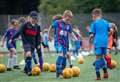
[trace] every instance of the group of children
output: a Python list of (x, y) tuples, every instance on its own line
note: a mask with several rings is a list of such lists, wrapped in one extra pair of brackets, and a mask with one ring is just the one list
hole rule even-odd
[[(83, 39), (83, 38), (80, 33), (80, 32), (77, 27), (72, 24), (72, 19), (73, 15), (71, 11), (69, 10), (65, 10), (63, 14), (63, 15), (58, 14), (53, 17), (53, 20), (49, 30), (44, 30), (44, 37), (42, 38), (41, 28), (39, 24), (37, 23), (39, 22), (38, 13), (34, 11), (31, 12), (28, 19), (26, 20), (25, 21), (22, 17), (20, 21), (22, 23), (18, 26), (21, 28), (17, 29), (16, 28), (17, 24), (16, 20), (12, 20), (10, 23), (9, 27), (5, 33), (2, 39), (2, 46), (3, 48), (5, 38), (7, 38), (7, 42), (6, 40), (8, 50), (10, 55), (9, 54), (7, 69), (9, 71), (11, 71), (13, 67), (16, 69), (20, 69), (20, 68), (17, 63), (16, 43), (16, 38), (17, 40), (20, 36), (21, 37), (23, 45), (24, 53), (24, 57), (25, 63), (24, 72), (29, 76), (31, 76), (32, 62), (32, 57), (34, 60), (35, 64), (40, 64), (40, 68), (42, 71), (43, 61), (41, 49), (41, 45), (43, 45), (46, 49), (47, 47), (49, 52), (49, 47), (48, 43), (50, 36), (50, 30), (53, 29), (54, 35), (54, 45), (56, 52), (58, 55), (57, 59), (56, 60), (56, 77), (58, 78), (63, 75), (62, 74), (63, 69), (65, 68), (67, 63), (67, 58), (71, 68), (73, 66), (71, 62), (71, 56), (69, 52), (69, 39), (72, 37), (75, 46), (74, 47), (73, 54), (74, 52), (75, 56), (78, 56), (78, 52), (80, 48), (81, 43), (81, 39)], [(111, 68), (111, 58), (108, 52), (109, 52), (112, 47), (113, 43), (113, 41), (116, 42), (117, 40), (116, 38), (113, 40), (113, 36), (116, 37), (116, 34), (117, 29), (115, 24), (109, 22), (102, 18), (102, 13), (101, 9), (94, 9), (92, 12), (92, 17), (93, 21), (90, 26), (90, 43), (93, 39), (94, 48), (96, 57), (96, 59), (94, 63), (96, 74), (97, 77), (96, 80), (101, 80), (100, 71), (100, 69), (103, 69), (104, 74), (104, 78), (108, 78), (108, 73), (107, 68)], [(36, 60), (35, 55), (37, 52), (38, 56), (39, 62)]]

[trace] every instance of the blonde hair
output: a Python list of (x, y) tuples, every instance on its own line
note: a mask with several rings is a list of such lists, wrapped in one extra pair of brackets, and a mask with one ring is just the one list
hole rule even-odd
[(73, 15), (71, 10), (65, 10), (63, 14), (64, 17), (70, 16), (71, 18)]
[(118, 31), (117, 27), (115, 23), (110, 23), (110, 27), (112, 27), (114, 31)]
[(98, 8), (96, 8), (92, 10), (92, 15), (99, 16), (103, 15), (102, 14), (102, 10)]
[(48, 30), (48, 29), (44, 29), (44, 33), (49, 31)]

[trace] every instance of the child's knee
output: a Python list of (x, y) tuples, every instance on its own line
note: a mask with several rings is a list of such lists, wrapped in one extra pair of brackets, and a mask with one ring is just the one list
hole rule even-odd
[(31, 51), (27, 51), (25, 55), (27, 57), (31, 57), (32, 55), (31, 56)]

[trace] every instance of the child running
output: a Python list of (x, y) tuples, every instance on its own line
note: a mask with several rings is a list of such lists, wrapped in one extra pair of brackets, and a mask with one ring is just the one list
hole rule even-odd
[(38, 13), (36, 11), (32, 11), (29, 16), (29, 21), (25, 22), (27, 23), (22, 24), (22, 25), (19, 30), (12, 38), (9, 42), (12, 43), (10, 42), (14, 41), (14, 39), (20, 35), (21, 35), (23, 45), (25, 58), (25, 73), (29, 76), (31, 76), (32, 63), (31, 58), (32, 58), (32, 54), (34, 51), (36, 47), (39, 58), (42, 54), (41, 53), (41, 48), (40, 44), (41, 42), (41, 38), (40, 34), (41, 32), (40, 25), (38, 25)]
[(13, 19), (14, 20), (11, 20), (9, 28), (8, 28), (2, 38), (2, 47), (4, 47), (4, 42), (6, 38), (6, 45), (9, 51), (9, 55), (7, 67), (7, 71), (12, 71), (12, 68), (16, 69), (20, 69), (18, 65), (17, 60), (16, 47), (16, 40), (14, 40), (10, 43), (9, 44), (9, 40), (14, 36), (17, 31), (17, 20)]

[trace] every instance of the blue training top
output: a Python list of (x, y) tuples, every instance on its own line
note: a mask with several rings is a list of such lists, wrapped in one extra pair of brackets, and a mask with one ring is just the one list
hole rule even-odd
[(95, 48), (102, 47), (107, 47), (108, 45), (108, 34), (110, 27), (109, 28), (109, 23), (105, 20), (101, 18), (102, 19), (98, 19), (94, 21), (93, 21), (90, 27), (90, 32), (94, 34), (94, 46)]

